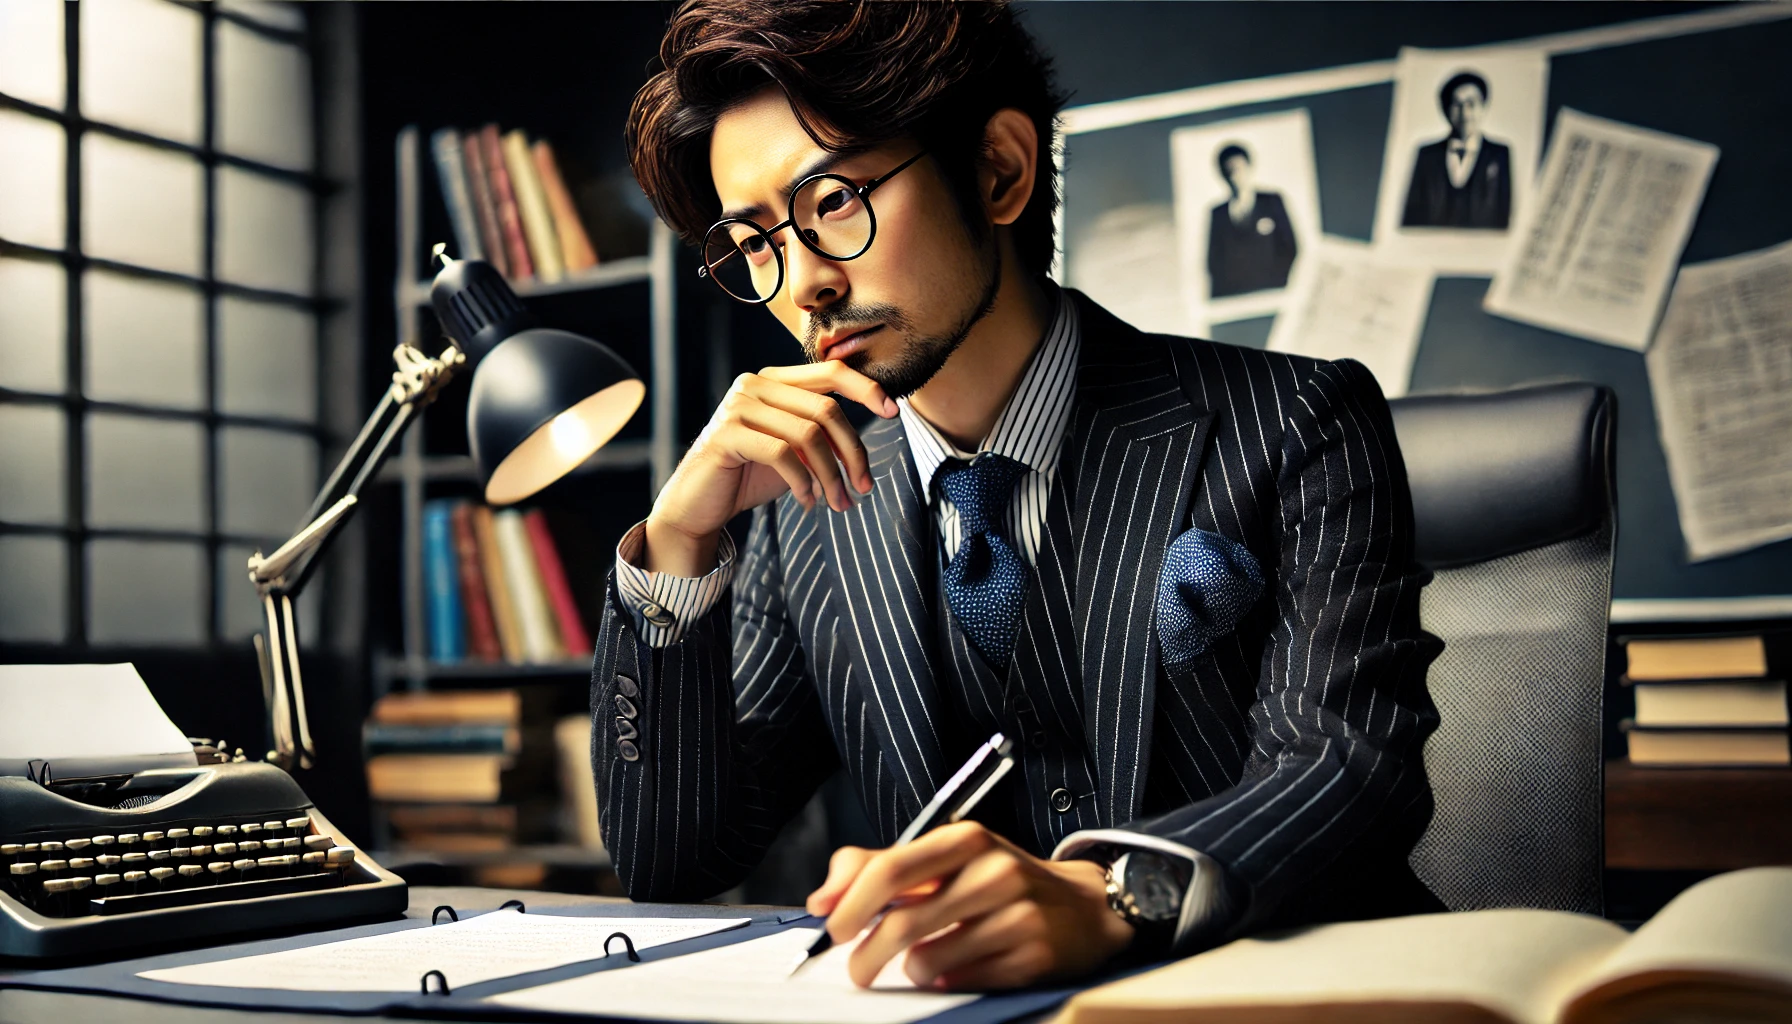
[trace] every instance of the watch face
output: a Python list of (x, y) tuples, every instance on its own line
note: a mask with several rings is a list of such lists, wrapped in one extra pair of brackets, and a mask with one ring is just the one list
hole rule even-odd
[(1124, 882), (1125, 888), (1140, 916), (1151, 921), (1164, 921), (1176, 918), (1179, 913), (1183, 892), (1169, 866), (1159, 857), (1135, 854), (1127, 859)]

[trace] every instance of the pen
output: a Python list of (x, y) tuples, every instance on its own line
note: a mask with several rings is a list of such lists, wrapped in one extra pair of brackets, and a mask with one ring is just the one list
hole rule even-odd
[[(1013, 766), (1012, 742), (999, 732), (976, 750), (970, 758), (946, 783), (897, 838), (894, 846), (906, 845), (933, 828), (959, 821), (972, 811), (977, 804)], [(792, 976), (815, 957), (830, 948), (833, 943), (829, 933), (825, 929), (792, 965), (788, 976)]]

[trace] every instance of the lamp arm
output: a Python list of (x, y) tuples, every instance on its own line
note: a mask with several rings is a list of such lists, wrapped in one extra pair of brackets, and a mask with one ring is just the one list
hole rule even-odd
[(384, 464), (409, 426), (467, 360), (454, 344), (432, 357), (406, 342), (395, 349), (393, 381), (317, 495), (299, 532), (270, 557), (257, 552), (248, 560), (248, 570), (263, 606), (263, 628), (255, 641), (275, 747), (268, 758), (284, 767), (311, 767), (315, 758), (300, 672), (296, 620), (293, 603), (341, 527), (355, 512), (360, 492)]

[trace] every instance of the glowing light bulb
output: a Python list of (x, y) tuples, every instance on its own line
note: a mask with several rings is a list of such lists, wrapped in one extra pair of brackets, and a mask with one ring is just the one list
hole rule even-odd
[(581, 459), (596, 446), (588, 425), (578, 414), (576, 409), (561, 413), (551, 421), (549, 427), (550, 438), (555, 449), (561, 456), (571, 459)]

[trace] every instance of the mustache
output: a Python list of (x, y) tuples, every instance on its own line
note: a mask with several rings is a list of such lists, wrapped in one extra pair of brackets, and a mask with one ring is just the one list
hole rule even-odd
[(897, 331), (904, 331), (910, 329), (910, 320), (900, 307), (886, 303), (859, 303), (847, 302), (820, 308), (810, 316), (802, 341), (805, 353), (810, 360), (814, 361), (820, 336), (837, 328), (866, 328), (880, 323)]

